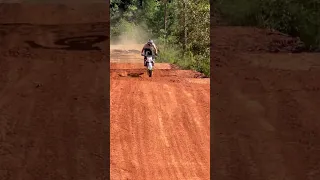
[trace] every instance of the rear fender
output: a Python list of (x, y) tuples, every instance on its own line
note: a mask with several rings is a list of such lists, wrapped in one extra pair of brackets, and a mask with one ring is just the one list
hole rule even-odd
[(153, 69), (152, 63), (149, 61), (147, 64), (148, 69), (151, 70)]
[(152, 60), (153, 62), (152, 56), (148, 56), (150, 57), (147, 57), (147, 66), (149, 70), (152, 70), (153, 68)]

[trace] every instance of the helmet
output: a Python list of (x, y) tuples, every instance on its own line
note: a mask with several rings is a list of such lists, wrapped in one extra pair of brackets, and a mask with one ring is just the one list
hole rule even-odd
[(147, 43), (147, 44), (151, 44), (149, 45), (153, 44), (153, 40), (149, 39)]

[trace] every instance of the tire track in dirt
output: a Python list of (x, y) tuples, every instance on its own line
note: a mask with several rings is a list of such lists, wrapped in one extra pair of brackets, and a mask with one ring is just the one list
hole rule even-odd
[[(137, 58), (133, 63), (128, 63), (128, 59), (123, 60), (124, 63), (111, 63), (111, 157), (111, 179), (169, 179), (210, 179), (210, 174), (209, 170), (210, 164), (209, 160), (210, 154), (210, 107), (210, 87), (208, 82), (195, 83), (198, 79), (194, 78), (194, 81), (187, 80), (196, 73), (192, 71), (188, 71), (170, 70), (170, 65), (166, 64), (156, 63), (154, 77), (150, 78), (145, 75), (138, 77), (131, 77), (127, 75), (131, 72), (140, 73), (145, 73), (145, 69), (142, 64), (134, 63), (143, 60), (139, 60), (137, 55), (131, 52), (126, 52), (126, 57), (131, 55)], [(111, 57), (116, 57), (116, 55), (111, 53)], [(122, 77), (117, 75), (122, 73)]]

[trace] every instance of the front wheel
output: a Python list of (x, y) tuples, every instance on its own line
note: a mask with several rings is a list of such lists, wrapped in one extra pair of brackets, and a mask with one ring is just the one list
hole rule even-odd
[(152, 70), (148, 70), (148, 73), (149, 77), (152, 77)]

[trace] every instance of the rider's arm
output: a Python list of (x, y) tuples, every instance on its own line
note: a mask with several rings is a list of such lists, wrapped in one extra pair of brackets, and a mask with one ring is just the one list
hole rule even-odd
[(152, 44), (155, 50), (156, 55), (158, 52), (157, 53), (157, 48), (155, 44), (154, 43)]

